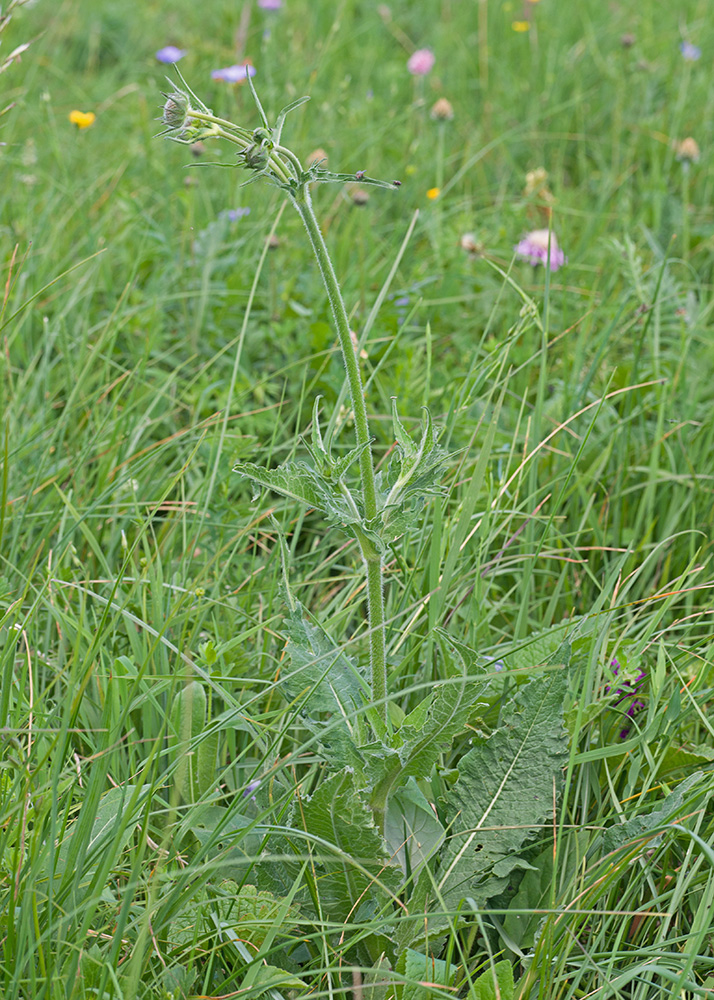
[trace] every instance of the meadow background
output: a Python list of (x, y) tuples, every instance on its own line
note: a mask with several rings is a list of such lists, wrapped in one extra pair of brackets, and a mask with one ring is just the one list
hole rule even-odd
[[(714, 32), (709, 3), (426, 1), (285, 0), (277, 12), (226, 0), (42, 0), (14, 11), (0, 53), (33, 43), (1, 76), (0, 167), (2, 478), (0, 488), (0, 992), (4, 998), (227, 996), (402, 998), (509, 995), (495, 968), (507, 960), (520, 997), (709, 997), (714, 986), (714, 904), (712, 554), (714, 471), (714, 341), (712, 337)], [(321, 148), (331, 169), (401, 180), (399, 191), (321, 186), (314, 196), (356, 332), (367, 336), (362, 363), (378, 456), (392, 450), (391, 396), (411, 430), (428, 404), (450, 457), (442, 493), (431, 498), (419, 522), (392, 546), (386, 589), (391, 693), (398, 713), (408, 711), (445, 672), (450, 638), (476, 652), (479, 670), (496, 663), (490, 701), (475, 711), (429, 785), (435, 807), (471, 740), (498, 729), (505, 698), (570, 640), (573, 650), (563, 711), (570, 746), (564, 787), (549, 822), (533, 830), (518, 867), (493, 899), (395, 958), (409, 903), (402, 886), (391, 910), (337, 906), (309, 836), (274, 877), (285, 842), (270, 836), (319, 789), (325, 764), (278, 682), (285, 653), (286, 583), (322, 627), (358, 660), (365, 657), (362, 571), (355, 546), (316, 514), (255, 489), (231, 470), (238, 459), (273, 464), (301, 455), (315, 397), (348, 437), (342, 367), (327, 302), (299, 221), (274, 187), (245, 182), (230, 149), (212, 145), (198, 155), (155, 136), (168, 74), (154, 53), (168, 43), (186, 50), (179, 69), (215, 113), (252, 127), (259, 122), (247, 87), (211, 80), (211, 71), (249, 58), (268, 115), (304, 94), (312, 100), (289, 117), (284, 140), (304, 158)], [(196, 677), (207, 695), (206, 725), (193, 734), (195, 747), (210, 734), (216, 749), (209, 786), (178, 796), (168, 717), (175, 694)], [(568, 263), (554, 273), (514, 258), (514, 245), (550, 220)], [(406, 60), (419, 47), (434, 50), (433, 71), (412, 77)], [(439, 97), (452, 102), (453, 120), (435, 120), (429, 112)], [(693, 136), (701, 157), (683, 161), (678, 144)], [(89, 128), (70, 123), (73, 109), (96, 115)], [(529, 189), (527, 174), (541, 167), (548, 177)]]

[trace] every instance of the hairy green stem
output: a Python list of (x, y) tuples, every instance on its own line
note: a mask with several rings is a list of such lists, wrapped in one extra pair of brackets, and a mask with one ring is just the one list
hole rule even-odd
[[(362, 380), (357, 355), (352, 341), (346, 309), (328, 250), (314, 212), (308, 184), (304, 183), (290, 198), (306, 228), (326, 290), (334, 318), (346, 371), (353, 411), (357, 444), (364, 446), (359, 459), (366, 521), (374, 520), (378, 512), (376, 485), (367, 414)], [(385, 725), (387, 720), (387, 698), (385, 616), (383, 588), (383, 567), (381, 554), (365, 534), (358, 532), (358, 539), (366, 568), (372, 696), (374, 706)]]

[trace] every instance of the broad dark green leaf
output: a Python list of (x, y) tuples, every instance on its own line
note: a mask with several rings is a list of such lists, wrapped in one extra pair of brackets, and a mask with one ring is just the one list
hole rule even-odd
[(533, 679), (521, 687), (505, 711), (502, 727), (467, 753), (459, 763), (459, 778), (447, 798), (447, 814), (452, 823), (449, 840), (436, 876), (446, 908), (456, 910), (466, 897), (480, 905), (506, 887), (510, 873), (516, 869), (530, 867), (520, 854), (527, 841), (552, 819), (554, 803), (560, 791), (563, 767), (567, 759), (568, 738), (563, 724), (562, 709), (566, 685), (564, 673), (559, 672)]

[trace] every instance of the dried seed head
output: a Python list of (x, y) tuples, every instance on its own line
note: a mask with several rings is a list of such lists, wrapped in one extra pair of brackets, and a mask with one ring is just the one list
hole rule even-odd
[(447, 98), (443, 97), (437, 100), (432, 107), (430, 113), (431, 118), (435, 120), (448, 121), (453, 120), (454, 116), (454, 110), (450, 101)]
[(469, 232), (462, 235), (459, 241), (459, 245), (462, 249), (471, 254), (478, 255), (482, 254), (484, 251), (484, 247), (482, 243), (478, 241), (474, 233)]
[(700, 158), (700, 150), (698, 144), (694, 138), (690, 136), (685, 138), (677, 144), (677, 159), (686, 162), (697, 163)]

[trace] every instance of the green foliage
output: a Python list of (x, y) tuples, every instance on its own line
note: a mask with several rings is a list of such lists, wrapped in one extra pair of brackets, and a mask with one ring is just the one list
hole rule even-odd
[(396, 971), (404, 978), (404, 982), (396, 987), (396, 994), (399, 1000), (431, 1000), (435, 997), (445, 995), (448, 990), (453, 987), (458, 971), (457, 967), (443, 960), (432, 958), (411, 949), (405, 949), (400, 956)]

